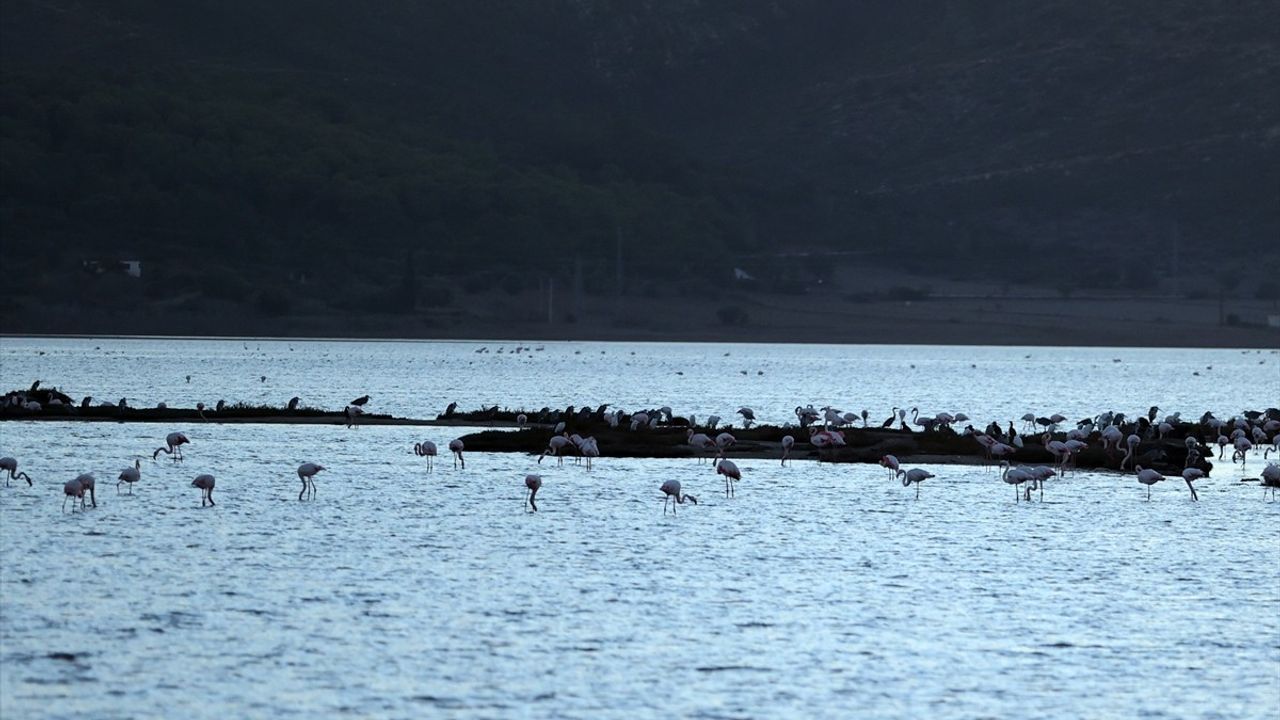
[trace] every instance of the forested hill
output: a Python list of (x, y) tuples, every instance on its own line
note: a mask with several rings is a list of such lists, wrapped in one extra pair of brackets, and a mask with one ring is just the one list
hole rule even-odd
[(1187, 264), (1246, 248), (1274, 259), (1280, 212), (1280, 6), (1268, 0), (1181, 0), (903, 3), (818, 0), (730, 2), (597, 0), (312, 2), (7, 0), (0, 7), (0, 258), (11, 276), (29, 277), (86, 256), (141, 257), (163, 272), (183, 272), (245, 291), (298, 274), (335, 282), (354, 276), (399, 278), (408, 260), (423, 274), (557, 274), (581, 260), (589, 270), (614, 266), (616, 237), (625, 239), (627, 276), (681, 280), (722, 277), (738, 258), (786, 249), (867, 252), (925, 270), (1082, 274), (1097, 283), (1125, 283), (1125, 266), (1164, 269), (1174, 237)]

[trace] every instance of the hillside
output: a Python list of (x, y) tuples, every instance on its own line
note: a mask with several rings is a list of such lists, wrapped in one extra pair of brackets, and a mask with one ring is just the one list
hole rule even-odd
[[(58, 0), (10, 0), (0, 7), (0, 260), (8, 270), (0, 307), (10, 325), (87, 306), (172, 307), (214, 302), (251, 315), (454, 309), (479, 287), (531, 294), (551, 280), (591, 295), (677, 292), (694, 296), (744, 266), (758, 279), (757, 292), (805, 292), (850, 256), (926, 276), (967, 274), (1062, 287), (1270, 297), (1265, 279), (1280, 263), (1280, 58), (1280, 6), (1266, 2), (1104, 2), (856, 4), (826, 0), (709, 4), (688, 0), (647, 3), (588, 0), (442, 3), (384, 2), (372, 9), (346, 3), (122, 1), (103, 8)], [(147, 270), (138, 284), (85, 277), (84, 259), (142, 259)], [(777, 253), (809, 255), (803, 263), (776, 263)]]

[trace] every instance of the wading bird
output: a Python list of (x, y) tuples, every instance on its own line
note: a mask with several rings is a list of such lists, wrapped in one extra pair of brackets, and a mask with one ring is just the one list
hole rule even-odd
[(533, 512), (537, 512), (535, 497), (542, 484), (541, 476), (536, 474), (528, 474), (525, 478), (524, 482), (527, 489), (526, 502), (529, 507), (531, 507)]
[(741, 473), (736, 464), (731, 461), (726, 459), (722, 459), (716, 464), (715, 471), (719, 474), (724, 476), (726, 497), (731, 497), (736, 495), (736, 482), (741, 480)]
[[(666, 514), (667, 504), (674, 498), (677, 504), (683, 504), (686, 500), (695, 504), (699, 504), (695, 496), (681, 493), (681, 483), (677, 480), (666, 480), (659, 489), (664, 493), (664, 515)], [(671, 510), (673, 515), (677, 512), (673, 504)]]
[(883, 467), (887, 468), (890, 472), (890, 478), (896, 477), (901, 465), (897, 457), (891, 454), (886, 454), (880, 459), (879, 464)]
[(206, 499), (208, 505), (212, 506), (216, 504), (212, 499), (212, 494), (215, 484), (215, 477), (209, 474), (200, 474), (192, 481), (191, 486), (201, 489), (202, 493), (202, 507), (206, 506)]
[(81, 507), (84, 508), (84, 489), (78, 478), (75, 480), (71, 480), (64, 484), (64, 501), (62, 507), (63, 512), (65, 512), (65, 505), (68, 498), (73, 499), (73, 513), (75, 509), (75, 499), (79, 499)]
[(916, 486), (916, 499), (919, 498), (920, 483), (927, 479), (935, 477), (936, 476), (924, 470), (916, 468), (909, 470), (899, 470), (898, 474), (901, 478), (902, 483), (904, 487), (909, 487), (913, 482)]
[(448, 446), (454, 457), (454, 466), (456, 470), (461, 463), (461, 468), (465, 470), (465, 461), (463, 457), (464, 444), (461, 439), (454, 439), (450, 441)]
[[(543, 458), (547, 456), (553, 456), (557, 458), (557, 465), (563, 465), (563, 455), (569, 447), (575, 447), (568, 437), (561, 435), (553, 435), (548, 442), (548, 446), (538, 458), (537, 463), (540, 464)], [(449, 448), (453, 449), (452, 444)]]
[(781, 465), (785, 466), (787, 460), (790, 452), (795, 443), (795, 439), (792, 435), (787, 435), (782, 438), (781, 443), (783, 450), (781, 461)]
[(427, 440), (420, 443), (415, 443), (414, 448), (415, 455), (426, 458), (428, 472), (433, 469), (434, 459), (438, 453), (436, 444), (431, 441)]
[(314, 497), (315, 493), (314, 477), (317, 473), (326, 469), (324, 466), (310, 462), (305, 462), (298, 467), (297, 472), (298, 476), (302, 482), (302, 487), (298, 499), (303, 500), (304, 495), (309, 495), (309, 497)]
[(1182, 472), (1182, 476), (1186, 485), (1190, 491), (1192, 500), (1198, 502), (1198, 495), (1193, 484), (1194, 481), (1204, 477), (1204, 473), (1200, 469), (1192, 467), (1187, 467)]
[[(696, 449), (701, 451), (710, 450), (715, 448), (715, 444), (709, 436), (704, 433), (697, 433), (690, 427), (686, 433), (688, 444)], [(699, 463), (702, 462), (703, 456), (699, 455)]]
[(1267, 490), (1270, 490), (1270, 496), (1274, 499), (1277, 489), (1280, 489), (1280, 466), (1275, 463), (1270, 463), (1261, 471), (1261, 485), (1264, 489), (1264, 500), (1267, 496)]
[(1135, 468), (1137, 475), (1137, 481), (1147, 486), (1147, 500), (1150, 501), (1151, 487), (1158, 482), (1165, 480), (1164, 476), (1152, 469), (1144, 469), (1141, 465)]
[(125, 468), (118, 477), (117, 490), (119, 495), (120, 483), (126, 483), (130, 489), (130, 494), (134, 494), (132, 488), (135, 483), (140, 481), (140, 461), (135, 459), (135, 465), (131, 468)]
[(23, 479), (27, 481), (29, 486), (33, 485), (31, 478), (24, 472), (17, 472), (17, 460), (12, 457), (4, 457), (0, 459), (0, 472), (6, 472), (6, 487), (9, 487), (9, 481), (15, 479)]
[(167, 435), (165, 441), (167, 446), (156, 449), (153, 453), (153, 461), (157, 459), (159, 454), (163, 452), (170, 454), (175, 462), (180, 461), (184, 459), (181, 449), (182, 445), (190, 443), (189, 439), (182, 432), (172, 432)]

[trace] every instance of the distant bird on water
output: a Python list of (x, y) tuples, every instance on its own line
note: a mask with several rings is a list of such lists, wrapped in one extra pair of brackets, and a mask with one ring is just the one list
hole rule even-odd
[(153, 461), (158, 458), (158, 454), (162, 452), (172, 455), (175, 462), (180, 461), (184, 459), (181, 449), (181, 445), (190, 443), (189, 439), (182, 432), (171, 432), (166, 437), (166, 447), (157, 448), (153, 453)]
[(456, 470), (461, 463), (461, 468), (465, 470), (465, 461), (463, 457), (464, 444), (462, 440), (455, 438), (449, 442), (448, 446), (454, 457), (454, 466)]
[(125, 468), (118, 477), (117, 490), (119, 494), (120, 483), (126, 483), (130, 489), (130, 494), (134, 494), (132, 490), (134, 484), (140, 481), (140, 461), (135, 459), (135, 465), (131, 468)]
[(326, 469), (323, 465), (310, 462), (305, 462), (298, 467), (297, 474), (302, 482), (303, 486), (298, 498), (301, 501), (306, 494), (310, 497), (314, 497), (315, 493), (314, 477), (317, 473)]
[(1264, 489), (1264, 499), (1266, 496), (1266, 492), (1270, 490), (1270, 496), (1274, 499), (1277, 489), (1280, 489), (1280, 466), (1275, 463), (1270, 463), (1261, 471), (1261, 485)]
[[(1145, 469), (1141, 466), (1136, 466), (1137, 481), (1147, 486), (1147, 500), (1150, 501), (1151, 487), (1158, 482), (1165, 480), (1164, 476), (1152, 469)], [(1152, 408), (1153, 412), (1159, 409)]]
[(351, 401), (350, 405), (358, 406), (362, 407), (369, 402), (370, 396), (366, 394), (362, 396)]
[(933, 474), (921, 469), (916, 468), (909, 470), (899, 470), (898, 474), (902, 481), (903, 487), (909, 487), (913, 482), (916, 486), (916, 499), (919, 498), (920, 483), (927, 479), (935, 477)]
[[(679, 504), (683, 504), (686, 500), (698, 505), (696, 497), (681, 492), (681, 483), (677, 480), (666, 480), (659, 489), (664, 493), (664, 514), (665, 516), (668, 503), (673, 499)], [(673, 504), (671, 511), (673, 515), (677, 512)]]
[(537, 512), (535, 497), (542, 484), (541, 476), (536, 474), (527, 474), (524, 482), (528, 492), (526, 496), (526, 502), (533, 512)]
[(1198, 501), (1198, 495), (1193, 484), (1194, 481), (1204, 477), (1204, 473), (1200, 469), (1192, 467), (1187, 467), (1182, 472), (1182, 476), (1186, 485), (1189, 489), (1193, 501)]
[(73, 513), (75, 509), (75, 499), (79, 499), (81, 507), (84, 508), (84, 489), (78, 478), (75, 480), (71, 480), (64, 484), (64, 501), (62, 507), (63, 513), (65, 510), (66, 500), (70, 497), (73, 501)]
[(4, 457), (0, 459), (0, 472), (7, 472), (6, 483), (7, 488), (9, 485), (9, 481), (15, 479), (23, 479), (27, 481), (29, 486), (33, 485), (31, 478), (24, 472), (17, 472), (17, 460), (12, 457)]
[(414, 449), (415, 455), (426, 458), (428, 471), (433, 470), (434, 460), (438, 452), (436, 444), (429, 440), (418, 443), (414, 443)]
[(192, 481), (191, 486), (201, 489), (202, 493), (202, 507), (206, 506), (206, 501), (209, 506), (215, 505), (212, 497), (212, 493), (215, 486), (215, 478), (210, 474), (200, 474)]
[(731, 497), (736, 495), (736, 482), (741, 481), (741, 472), (734, 462), (725, 458), (716, 463), (716, 473), (724, 476), (726, 497)]

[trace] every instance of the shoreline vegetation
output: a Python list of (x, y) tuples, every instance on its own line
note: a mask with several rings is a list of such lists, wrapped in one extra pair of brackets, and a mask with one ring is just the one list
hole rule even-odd
[[(795, 439), (789, 458), (834, 463), (878, 463), (886, 455), (894, 455), (903, 463), (958, 464), (995, 464), (994, 460), (978, 439), (978, 430), (959, 432), (950, 428), (915, 431), (905, 425), (897, 428), (843, 426), (836, 429), (842, 441), (834, 446), (810, 441), (810, 434), (822, 430), (820, 423), (807, 427), (758, 425), (748, 428), (694, 426), (678, 415), (639, 429), (629, 430), (632, 415), (620, 417), (616, 426), (609, 422), (604, 408), (521, 410), (489, 408), (457, 413), (452, 407), (433, 419), (335, 411), (304, 407), (291, 408), (237, 404), (213, 408), (143, 408), (121, 407), (107, 403), (78, 405), (56, 390), (10, 391), (0, 409), (0, 421), (52, 421), (174, 423), (256, 423), (359, 426), (366, 425), (491, 428), (461, 436), (467, 451), (548, 454), (549, 439), (559, 433), (595, 437), (605, 456), (638, 458), (741, 459), (782, 460), (784, 436)], [(1128, 471), (1137, 465), (1176, 475), (1185, 467), (1197, 467), (1209, 476), (1215, 459), (1213, 443), (1219, 432), (1204, 418), (1159, 431), (1144, 417), (1123, 432), (1142, 434), (1128, 462)], [(1042, 427), (1024, 434), (990, 425), (986, 430), (1017, 446), (1004, 458), (1018, 465), (1059, 465), (1059, 458), (1046, 445), (1069, 438), (1067, 432), (1041, 422)], [(1125, 471), (1126, 454), (1118, 445), (1106, 449), (1096, 427), (1079, 436), (1088, 445), (1071, 456), (1070, 469)], [(722, 450), (692, 446), (689, 435), (696, 431), (714, 436), (717, 432), (730, 432), (734, 440)], [(1280, 409), (1255, 413), (1265, 419), (1280, 419)], [(570, 442), (557, 459), (577, 457)], [(1060, 425), (1080, 425), (1066, 420)]]

